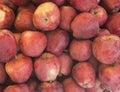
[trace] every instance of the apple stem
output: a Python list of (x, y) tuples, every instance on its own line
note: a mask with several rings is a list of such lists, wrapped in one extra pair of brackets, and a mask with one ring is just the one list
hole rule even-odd
[(17, 54), (16, 56), (15, 54), (15, 60), (19, 59), (18, 58)]

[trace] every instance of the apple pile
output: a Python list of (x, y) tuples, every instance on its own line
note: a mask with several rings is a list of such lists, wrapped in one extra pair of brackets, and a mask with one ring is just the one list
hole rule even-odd
[(0, 0), (0, 92), (120, 92), (120, 0)]

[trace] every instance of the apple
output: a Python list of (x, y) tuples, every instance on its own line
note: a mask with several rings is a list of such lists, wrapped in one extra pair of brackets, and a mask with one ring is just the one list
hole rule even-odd
[(120, 62), (116, 62), (113, 64), (108, 64), (110, 65), (104, 64), (102, 64), (99, 68), (98, 74), (99, 73), (98, 75), (101, 82), (105, 87), (106, 88), (112, 90), (112, 92), (119, 92), (120, 90), (120, 84), (119, 86), (120, 82), (120, 79), (119, 81), (120, 75), (119, 71), (120, 73), (119, 69), (120, 71)]
[(32, 59), (31, 58), (24, 55), (20, 53), (17, 55), (15, 55), (17, 56), (5, 64), (5, 68), (6, 72), (13, 82), (18, 83), (23, 83), (27, 81), (30, 77), (33, 70), (33, 66)]
[(86, 61), (87, 60), (91, 57), (92, 53), (92, 41), (88, 40), (79, 40), (73, 39), (70, 44), (69, 47), (69, 51), (70, 55), (72, 58), (73, 59), (80, 62), (82, 61)]
[(81, 12), (83, 13), (79, 13), (74, 19), (71, 24), (71, 28), (73, 33), (73, 37), (77, 38), (78, 39), (89, 39), (94, 37), (98, 34), (99, 30), (99, 25), (98, 21), (95, 16), (95, 15), (92, 14), (87, 12)]
[[(61, 16), (60, 25), (59, 24), (60, 28), (61, 28), (65, 30), (66, 31), (71, 32), (71, 27), (70, 29), (71, 23), (72, 21), (77, 14), (77, 12), (74, 8), (70, 6), (64, 6), (66, 5), (60, 7), (60, 12)], [(66, 18), (66, 16), (67, 16), (67, 17)]]
[(15, 19), (15, 15), (12, 9), (11, 8), (4, 4), (0, 3), (0, 29), (4, 29), (9, 28), (12, 26)]
[(40, 92), (64, 92), (63, 87), (61, 83), (57, 81), (55, 81), (51, 83), (47, 82), (44, 82), (40, 84), (38, 89), (39, 91)]
[(15, 5), (19, 6), (23, 6), (28, 4), (31, 0), (9, 0), (12, 1)]
[(67, 1), (65, 0), (48, 0), (55, 3), (56, 5), (61, 6)]
[(72, 76), (76, 83), (80, 86), (84, 88), (91, 88), (95, 86), (96, 76), (95, 71), (91, 64), (90, 64), (87, 62), (80, 62), (82, 63), (77, 63), (77, 64), (73, 66), (72, 72)]
[(72, 59), (69, 54), (63, 53), (62, 54), (58, 56), (58, 58), (60, 65), (60, 70), (59, 74), (61, 75), (65, 75), (66, 76), (70, 74), (72, 69), (72, 63), (73, 65), (72, 60)]
[(103, 28), (99, 30), (98, 36), (107, 35), (111, 34), (109, 30), (105, 28)]
[(91, 13), (95, 15), (99, 23), (99, 27), (100, 26), (104, 25), (108, 17), (107, 11), (102, 7), (103, 6), (98, 5), (97, 6), (91, 9), (90, 12)]
[(76, 83), (71, 77), (69, 77), (65, 79), (62, 84), (63, 84), (63, 86), (64, 92), (86, 92), (85, 89), (78, 85)]
[(51, 2), (46, 2), (41, 4), (36, 8), (36, 9), (33, 15), (33, 23), (34, 25), (38, 30), (47, 31), (55, 30), (58, 26), (60, 22), (60, 11), (58, 7), (55, 3)]
[(2, 91), (5, 92), (31, 92), (29, 89), (28, 85), (24, 83), (25, 84), (17, 84), (9, 85)]
[(50, 1), (51, 0), (32, 0), (33, 3), (38, 6), (39, 5), (42, 3)]
[(98, 1), (96, 0), (89, 0), (91, 1), (87, 0), (69, 0), (69, 3), (75, 8), (79, 11), (83, 12), (87, 12), (88, 11), (97, 5)]
[[(2, 84), (6, 82), (7, 75), (5, 70), (4, 65), (3, 63), (0, 63), (0, 84)], [(0, 92), (1, 92), (1, 91), (0, 90)]]
[(3, 62), (4, 63), (8, 61), (14, 57), (16, 55), (17, 51), (17, 46), (15, 38), (13, 34), (10, 30), (5, 29), (1, 29), (0, 32), (0, 54), (1, 52), (0, 57), (0, 62)]
[(115, 13), (119, 11), (120, 9), (120, 1), (118, 0), (101, 0), (101, 4), (104, 8), (105, 6), (105, 8), (108, 12), (109, 13)]
[(37, 31), (25, 30), (27, 31), (22, 32), (19, 45), (22, 52), (23, 53), (27, 56), (33, 57), (37, 57), (40, 56), (46, 47), (47, 43), (47, 38), (45, 34), (41, 32)]
[(46, 51), (47, 51), (54, 54), (58, 56), (58, 55), (62, 54), (62, 53), (65, 49), (65, 47), (66, 49), (69, 43), (69, 36), (67, 32), (61, 29), (57, 29), (52, 31), (51, 31), (47, 33), (47, 44)]
[(105, 26), (107, 30), (108, 29), (110, 32), (110, 33), (115, 34), (119, 36), (120, 36), (120, 21), (119, 16), (120, 18), (120, 12), (116, 13), (115, 13), (109, 16), (107, 21), (106, 22)]
[(111, 34), (107, 35), (104, 35), (96, 37), (93, 42), (92, 45), (93, 54), (98, 61), (105, 64), (113, 64), (117, 59), (120, 55), (120, 39), (117, 35)]
[(60, 70), (60, 66), (57, 56), (56, 56), (53, 54), (47, 52), (43, 52), (45, 53), (41, 53), (43, 54), (39, 57), (35, 59), (34, 65), (35, 73), (38, 79), (44, 82), (49, 81), (51, 82), (52, 81), (56, 80), (57, 76), (58, 75)]

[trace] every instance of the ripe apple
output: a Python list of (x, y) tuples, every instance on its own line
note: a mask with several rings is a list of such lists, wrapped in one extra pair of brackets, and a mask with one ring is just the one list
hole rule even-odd
[(0, 62), (4, 62), (4, 63), (8, 61), (14, 57), (16, 55), (17, 51), (17, 46), (15, 38), (13, 34), (10, 30), (5, 29), (1, 29), (0, 32), (0, 54), (1, 52), (0, 57)]
[(1, 3), (0, 4), (0, 29), (10, 28), (13, 24), (15, 17), (15, 15), (12, 9), (6, 5)]
[(47, 43), (47, 38), (45, 34), (41, 32), (35, 31), (27, 30), (23, 32), (22, 32), (20, 40), (20, 45), (19, 45), (22, 52), (23, 53), (28, 56), (35, 57), (36, 57), (40, 56), (46, 47)]
[(83, 63), (79, 63), (74, 66), (73, 67), (72, 72), (72, 76), (74, 80), (75, 80), (78, 85), (84, 88), (91, 88), (95, 86), (96, 76), (95, 71), (92, 66), (92, 65), (87, 62), (81, 62)]
[(99, 36), (94, 39), (92, 47), (93, 53), (93, 54), (98, 61), (105, 64), (113, 64), (117, 59), (120, 55), (120, 39), (117, 35), (111, 34), (107, 35), (105, 35)]
[(33, 15), (33, 23), (36, 28), (43, 31), (48, 31), (55, 30), (58, 26), (60, 22), (60, 11), (58, 7), (55, 3), (51, 2), (46, 2), (41, 4), (36, 8), (36, 9)]
[(40, 84), (38, 89), (39, 91), (40, 92), (64, 92), (63, 87), (61, 83), (57, 81), (55, 81), (51, 83), (47, 82), (44, 82)]
[(102, 28), (101, 30), (100, 28), (98, 35), (96, 36), (108, 35), (110, 34), (110, 31), (108, 29), (104, 28)]
[(51, 0), (32, 0), (33, 3), (38, 6), (39, 5), (42, 3), (50, 1)]
[(31, 0), (9, 0), (12, 1), (15, 5), (19, 6), (23, 6), (28, 4)]
[(62, 53), (68, 45), (69, 43), (69, 36), (67, 32), (61, 29), (57, 29), (52, 31), (51, 31), (47, 33), (47, 44), (46, 51), (47, 51), (56, 55), (58, 55), (62, 54)]
[(65, 3), (66, 0), (48, 0), (55, 3), (56, 5), (61, 6)]
[(108, 17), (107, 11), (102, 7), (103, 6), (98, 5), (97, 6), (91, 9), (90, 12), (91, 13), (95, 15), (99, 23), (99, 27), (100, 26), (104, 25)]
[(99, 25), (98, 21), (95, 16), (95, 15), (92, 14), (87, 12), (81, 12), (83, 13), (79, 13), (74, 19), (71, 24), (71, 28), (73, 33), (73, 36), (78, 39), (87, 39), (95, 37), (98, 33), (99, 31)]
[(16, 56), (16, 57), (5, 64), (5, 69), (8, 75), (11, 79), (13, 82), (18, 83), (23, 83), (27, 81), (30, 77), (33, 69), (32, 59), (31, 58), (24, 55), (20, 53), (17, 55)]
[[(0, 63), (0, 84), (2, 84), (6, 82), (6, 77), (7, 79), (5, 68), (4, 69), (4, 64), (2, 63)], [(1, 91), (0, 90), (0, 92), (1, 92)]]
[(57, 56), (56, 56), (53, 54), (46, 52), (44, 52), (41, 56), (35, 59), (34, 65), (35, 73), (38, 79), (44, 82), (48, 81), (52, 81), (56, 80), (57, 76), (58, 75), (60, 70), (60, 66)]
[(85, 89), (78, 85), (76, 83), (71, 77), (67, 78), (63, 81), (62, 85), (63, 83), (64, 92), (85, 92)]

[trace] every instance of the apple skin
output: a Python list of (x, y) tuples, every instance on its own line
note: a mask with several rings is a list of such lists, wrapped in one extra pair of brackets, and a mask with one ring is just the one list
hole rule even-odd
[(95, 15), (92, 14), (87, 12), (81, 12), (83, 13), (79, 13), (74, 19), (71, 24), (71, 28), (73, 33), (73, 36), (78, 39), (89, 39), (94, 37), (98, 34), (99, 30), (99, 25), (98, 21), (95, 16)]
[(102, 84), (108, 89), (112, 90), (112, 92), (119, 92), (120, 88), (120, 84), (119, 86), (120, 82), (120, 79), (119, 81), (120, 75), (119, 71), (120, 73), (119, 69), (120, 71), (120, 62), (115, 62), (115, 63), (110, 65), (102, 64), (99, 68), (98, 74), (99, 72), (98, 76), (99, 74), (99, 78)]
[(20, 53), (17, 55), (16, 56), (16, 57), (5, 64), (5, 68), (6, 72), (13, 82), (18, 83), (23, 83), (27, 81), (30, 77), (33, 69), (33, 65), (32, 60), (31, 58), (24, 55)]
[(55, 3), (56, 5), (61, 6), (67, 1), (65, 0), (48, 0)]
[(98, 5), (97, 6), (91, 9), (90, 12), (91, 13), (95, 15), (99, 23), (99, 27), (100, 26), (104, 25), (107, 20), (108, 16), (107, 12), (102, 6)]
[(106, 9), (108, 13), (115, 13), (119, 11), (120, 9), (120, 0), (101, 0), (101, 4), (104, 8), (105, 6), (105, 10)]
[(98, 2), (97, 0), (89, 0), (91, 1), (87, 0), (82, 1), (84, 0), (69, 0), (69, 3), (75, 8), (79, 11), (83, 12), (87, 12), (88, 11), (92, 8), (96, 6)]
[(85, 92), (85, 89), (80, 86), (78, 86), (74, 80), (70, 77), (68, 78), (67, 78), (63, 81), (62, 85), (63, 83), (64, 92)]
[(0, 29), (4, 29), (9, 28), (12, 26), (15, 19), (15, 15), (12, 9), (11, 8), (4, 4), (0, 3)]
[(36, 9), (33, 15), (33, 23), (34, 25), (38, 30), (47, 31), (55, 30), (58, 26), (60, 22), (60, 11), (58, 7), (55, 3), (51, 2), (46, 2), (41, 4), (36, 8)]
[(61, 29), (58, 29), (51, 31), (47, 33), (47, 40), (48, 38), (47, 43), (46, 51), (47, 51), (54, 54), (58, 56), (58, 55), (62, 54), (62, 53), (68, 45), (69, 43), (69, 36), (67, 32)]
[(50, 1), (51, 0), (32, 0), (33, 3), (38, 6), (39, 5), (42, 3)]
[(120, 36), (120, 21), (119, 16), (120, 18), (120, 12), (116, 13), (115, 13), (109, 16), (107, 21), (106, 22), (105, 27), (107, 27), (105, 28), (109, 30), (111, 34), (115, 34), (119, 36)]
[(88, 60), (91, 56), (92, 54), (92, 42), (89, 40), (79, 40), (73, 39), (70, 44), (69, 47), (69, 51), (71, 58), (79, 62)]
[(55, 81), (51, 83), (47, 82), (44, 82), (40, 84), (38, 89), (39, 91), (40, 92), (64, 92), (63, 87), (61, 83), (57, 81)]
[[(0, 84), (2, 84), (6, 82), (6, 77), (7, 79), (5, 68), (4, 69), (4, 64), (2, 63), (0, 63)], [(1, 92), (1, 91), (0, 90), (0, 92)]]
[(9, 85), (2, 91), (5, 92), (30, 92), (28, 85), (24, 83), (25, 84), (17, 84)]
[(93, 42), (92, 45), (93, 54), (98, 61), (105, 64), (113, 64), (117, 59), (120, 55), (120, 39), (117, 35), (111, 34), (107, 35), (105, 35), (96, 37)]
[(48, 81), (52, 81), (56, 80), (56, 79), (58, 75), (60, 70), (60, 66), (57, 56), (56, 56), (53, 54), (46, 52), (44, 52), (41, 56), (35, 59), (34, 65), (35, 73), (38, 79), (44, 82)]
[(63, 53), (62, 54), (58, 56), (59, 61), (60, 65), (60, 70), (59, 75), (63, 75), (68, 76), (71, 72), (73, 63), (72, 62), (72, 58), (68, 55), (70, 54)]
[[(66, 5), (60, 7), (61, 19), (60, 24), (60, 28), (64, 29), (66, 31), (71, 32), (71, 27), (70, 29), (71, 23), (72, 21), (77, 14), (77, 12), (74, 8), (70, 6), (64, 6)], [(67, 16), (67, 17), (66, 18), (66, 16)]]
[(96, 79), (96, 76), (95, 71), (91, 64), (90, 64), (86, 62), (80, 62), (82, 63), (78, 63), (74, 66), (73, 67), (72, 72), (72, 76), (74, 80), (75, 80), (78, 85), (84, 88), (90, 88), (94, 87)]
[(0, 57), (0, 62), (3, 62), (4, 63), (8, 61), (14, 57), (16, 55), (17, 51), (17, 44), (15, 38), (13, 34), (10, 30), (5, 29), (1, 29), (0, 32), (0, 54), (1, 52)]
[(31, 0), (9, 0), (11, 1), (17, 6), (24, 6), (28, 4)]
[(36, 57), (40, 56), (46, 47), (47, 43), (47, 38), (45, 34), (41, 32), (37, 31), (25, 30), (27, 31), (22, 32), (20, 40), (20, 48), (22, 52), (23, 53), (27, 56), (34, 57)]
[(107, 35), (111, 34), (109, 30), (105, 28), (101, 28), (103, 29), (100, 29), (98, 35), (97, 36)]

